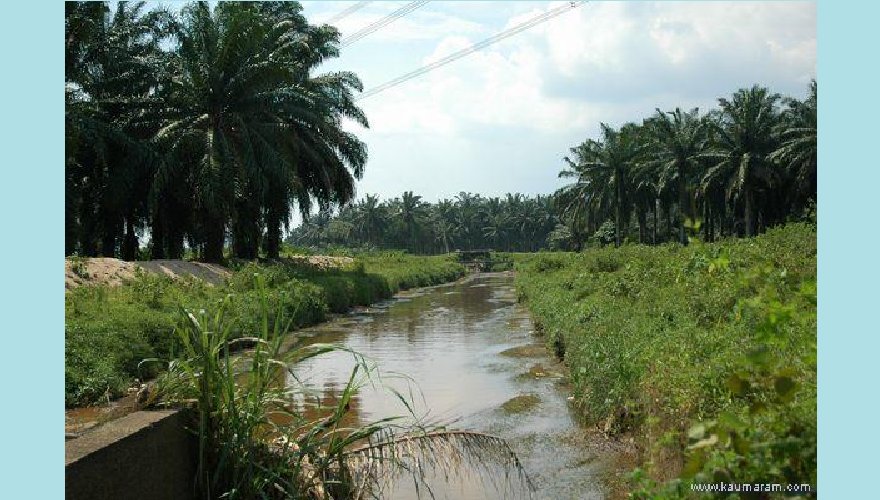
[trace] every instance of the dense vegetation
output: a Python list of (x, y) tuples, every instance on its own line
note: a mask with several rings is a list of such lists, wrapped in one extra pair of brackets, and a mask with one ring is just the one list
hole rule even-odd
[[(637, 497), (690, 497), (689, 481), (707, 482), (816, 483), (816, 233), (813, 225), (799, 223), (769, 230), (766, 234), (751, 239), (729, 239), (711, 244), (636, 246), (587, 250), (581, 253), (543, 253), (518, 256), (516, 285), (522, 300), (526, 301), (547, 342), (569, 364), (577, 405), (587, 418), (611, 433), (628, 433), (638, 440), (642, 468), (635, 475)], [(681, 474), (680, 480), (661, 483)]]
[(590, 236), (619, 245), (631, 235), (632, 219), (637, 226), (637, 242), (654, 243), (666, 240), (658, 231), (665, 217), (667, 230), (676, 223), (679, 241), (683, 244), (701, 230), (705, 242), (726, 236), (753, 236), (777, 224), (800, 219), (816, 205), (816, 176), (817, 84), (812, 81), (807, 99), (784, 98), (759, 85), (738, 90), (730, 97), (718, 99), (719, 107), (701, 115), (698, 109), (659, 111), (639, 124), (630, 122), (618, 128), (601, 123), (601, 138), (587, 140), (571, 150), (572, 156), (565, 158), (568, 166), (559, 176), (575, 180), (556, 194), (561, 216), (571, 233), (574, 248), (580, 248)]
[[(163, 276), (144, 274), (121, 286), (83, 286), (66, 293), (65, 322), (65, 405), (81, 405), (122, 394), (133, 378), (153, 374), (140, 372), (139, 365), (142, 360), (152, 358), (168, 359), (175, 352), (174, 331), (179, 319), (181, 306), (194, 310), (217, 308), (217, 303), (231, 297), (225, 312), (231, 338), (254, 335), (260, 331), (262, 297), (267, 296), (274, 310), (280, 310), (293, 328), (322, 321), (328, 313), (343, 312), (356, 305), (365, 305), (389, 297), (398, 290), (450, 281), (462, 275), (465, 270), (448, 256), (418, 257), (391, 252), (360, 256), (350, 266), (324, 269), (306, 264), (284, 261), (267, 266), (250, 263), (235, 271), (224, 286), (212, 286), (196, 279), (174, 280)], [(266, 289), (261, 292), (254, 289), (254, 273), (263, 276)], [(156, 364), (140, 366), (154, 369)]]
[(401, 248), (420, 253), (439, 253), (457, 249), (491, 248), (506, 251), (534, 251), (538, 249), (576, 249), (630, 241), (651, 245), (674, 240), (686, 245), (691, 237), (700, 236), (705, 242), (728, 236), (753, 236), (779, 223), (808, 219), (815, 210), (817, 85), (813, 81), (807, 99), (784, 98), (760, 86), (737, 90), (730, 98), (719, 98), (719, 107), (701, 115), (698, 109), (659, 111), (639, 124), (629, 122), (618, 128), (602, 123), (600, 139), (589, 139), (572, 149), (560, 176), (574, 181), (550, 196), (527, 197), (517, 194), (488, 198), (463, 192), (454, 198), (428, 203), (410, 191), (386, 202), (371, 194), (354, 203), (307, 218), (289, 237), (290, 244), (316, 247), (341, 246), (373, 248)]
[(320, 62), (338, 55), (339, 33), (334, 27), (309, 25), (298, 2), (220, 2), (212, 7), (206, 2), (188, 3), (177, 13), (160, 9), (146, 10), (144, 2), (120, 2), (112, 9), (104, 2), (69, 2), (65, 6), (66, 255), (117, 257), (133, 261), (139, 254), (140, 238), (149, 235), (148, 254), (150, 258), (181, 258), (187, 246), (207, 261), (222, 261), (227, 239), (234, 257), (254, 259), (262, 248), (270, 259), (278, 256), (283, 227), (288, 223), (292, 205), (307, 213), (315, 202), (321, 208), (346, 202), (354, 195), (354, 180), (361, 177), (367, 157), (366, 146), (340, 125), (345, 118), (367, 127), (366, 117), (353, 103), (353, 92), (362, 90), (357, 75), (346, 72), (314, 74)]
[[(706, 242), (725, 236), (751, 236), (782, 222), (801, 219), (815, 204), (817, 86), (813, 81), (806, 99), (785, 98), (757, 85), (718, 99), (718, 109), (660, 111), (641, 122), (614, 127), (601, 123), (601, 135), (574, 147), (560, 176), (574, 180), (552, 196), (487, 198), (462, 192), (453, 200), (425, 203), (411, 191), (384, 203), (371, 194), (354, 204), (354, 181), (362, 176), (367, 157), (366, 145), (341, 128), (343, 118), (367, 126), (367, 119), (353, 101), (362, 84), (348, 72), (314, 74), (321, 62), (338, 55), (339, 33), (334, 27), (309, 25), (296, 2), (222, 2), (212, 8), (204, 1), (185, 5), (178, 13), (159, 9), (146, 11), (144, 3), (67, 3), (66, 8), (66, 254), (180, 259), (188, 247), (201, 260), (221, 261), (226, 253), (239, 258), (279, 257), (283, 228), (289, 224), (291, 209), (297, 206), (307, 221), (293, 233), (292, 242), (299, 245), (398, 248), (425, 254), (486, 247), (509, 251), (533, 251), (540, 248), (580, 249), (592, 243), (619, 245), (626, 240), (654, 244), (676, 239), (685, 244), (698, 231)], [(317, 204), (319, 216), (307, 216)]]
[(340, 246), (365, 248), (404, 249), (410, 252), (431, 254), (446, 253), (456, 249), (491, 249), (507, 251), (533, 251), (544, 248), (557, 222), (552, 196), (529, 197), (519, 194), (508, 194), (504, 197), (486, 197), (461, 191), (454, 199), (444, 199), (435, 203), (424, 202), (420, 196), (408, 191), (398, 198), (380, 202), (378, 195), (366, 195), (361, 201), (341, 207), (337, 213), (323, 212), (309, 218), (296, 228), (286, 241), (292, 245), (322, 248)]

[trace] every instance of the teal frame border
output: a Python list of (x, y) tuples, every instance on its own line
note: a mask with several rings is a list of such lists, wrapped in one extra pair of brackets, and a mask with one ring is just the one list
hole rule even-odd
[(871, 200), (876, 199), (880, 176), (877, 160), (868, 153), (870, 145), (877, 144), (876, 123), (878, 104), (871, 96), (877, 92), (878, 58), (871, 46), (878, 47), (877, 20), (880, 16), (880, 3), (868, 1), (839, 1), (823, 0), (818, 3), (817, 72), (821, 87), (819, 103), (818, 240), (818, 429), (819, 433), (818, 490), (824, 498), (877, 498), (875, 481), (878, 473), (877, 448), (880, 444), (876, 429), (878, 405), (877, 396), (879, 333), (876, 316), (880, 294), (875, 288), (880, 276), (876, 262), (880, 238), (871, 223)]
[(3, 70), (0, 79), (0, 158), (0, 262), (6, 262), (0, 281), (0, 406), (0, 497), (11, 499), (64, 498), (63, 382), (64, 378), (64, 285), (63, 281), (64, 235), (64, 95), (64, 14), (60, 2), (50, 2), (9, 2), (0, 6), (0, 48)]
[[(0, 412), (0, 496), (7, 498), (62, 498), (64, 489), (63, 450), (64, 285), (62, 280), (63, 238), (63, 21), (60, 0), (4, 3), (0, 15), (4, 72), (0, 79), (0, 120), (3, 160), (0, 181), (0, 262), (4, 263), (0, 283), (2, 349), (0, 353), (0, 396), (4, 408)], [(875, 315), (880, 277), (876, 261), (880, 238), (869, 217), (878, 211), (870, 204), (878, 195), (880, 168), (866, 146), (877, 143), (878, 55), (868, 47), (880, 45), (877, 38), (880, 2), (819, 0), (818, 5), (818, 79), (821, 85), (819, 171), (819, 387), (819, 490), (824, 498), (869, 498), (877, 494), (870, 480), (877, 475), (879, 439), (876, 431), (878, 360), (880, 341)]]

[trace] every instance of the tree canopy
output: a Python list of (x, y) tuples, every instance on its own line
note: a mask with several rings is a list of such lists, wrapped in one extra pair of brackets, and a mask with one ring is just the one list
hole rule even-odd
[(207, 261), (222, 261), (227, 240), (235, 257), (256, 258), (262, 246), (268, 257), (277, 257), (282, 233), (294, 206), (307, 214), (315, 204), (324, 208), (345, 203), (354, 196), (354, 181), (362, 176), (367, 157), (366, 144), (341, 127), (344, 118), (368, 127), (366, 116), (354, 103), (354, 92), (362, 90), (360, 80), (351, 72), (316, 73), (318, 64), (338, 55), (339, 32), (331, 26), (308, 24), (297, 2), (221, 2), (212, 7), (206, 1), (187, 4), (177, 14), (161, 9), (146, 10), (144, 2), (96, 3), (67, 3), (66, 8), (66, 253), (137, 258), (139, 236), (149, 236), (151, 258), (181, 258), (186, 244)]

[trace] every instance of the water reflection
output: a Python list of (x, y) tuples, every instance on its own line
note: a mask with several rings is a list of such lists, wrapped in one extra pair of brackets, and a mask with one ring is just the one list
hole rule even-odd
[[(538, 488), (534, 498), (603, 498), (599, 484), (600, 464), (582, 441), (583, 432), (569, 413), (564, 386), (560, 386), (561, 367), (541, 347), (524, 350), (525, 357), (501, 355), (501, 351), (534, 343), (532, 323), (523, 308), (516, 303), (510, 274), (487, 274), (468, 281), (409, 294), (382, 307), (373, 307), (305, 331), (311, 342), (339, 343), (359, 353), (381, 368), (381, 377), (372, 385), (363, 386), (351, 402), (352, 424), (362, 424), (389, 416), (408, 413), (395, 394), (382, 388), (383, 384), (410, 396), (416, 416), (436, 422), (454, 423), (453, 427), (491, 433), (508, 439)], [(294, 372), (314, 393), (312, 402), (301, 401), (305, 408), (335, 404), (356, 363), (351, 353), (339, 351), (295, 365)], [(429, 474), (429, 484), (436, 498), (489, 499), (526, 497), (524, 491), (506, 491), (477, 473), (449, 482)], [(403, 499), (416, 498), (417, 488), (406, 477), (382, 498)], [(504, 403), (526, 394), (536, 396), (525, 409)], [(541, 371), (530, 370), (539, 363)]]

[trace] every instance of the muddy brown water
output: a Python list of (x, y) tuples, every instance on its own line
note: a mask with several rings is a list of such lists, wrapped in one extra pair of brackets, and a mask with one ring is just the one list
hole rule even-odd
[[(410, 395), (416, 416), (454, 428), (489, 433), (506, 439), (520, 459), (536, 489), (530, 494), (520, 483), (500, 481), (467, 471), (448, 480), (441, 474), (428, 472), (428, 485), (435, 498), (469, 500), (519, 498), (553, 499), (604, 499), (602, 480), (612, 461), (611, 453), (600, 445), (593, 434), (579, 424), (568, 402), (569, 391), (561, 367), (543, 347), (524, 306), (516, 303), (511, 273), (480, 274), (458, 282), (400, 295), (395, 299), (303, 331), (316, 342), (338, 343), (361, 354), (378, 367), (382, 382)], [(350, 353), (335, 352), (295, 365), (296, 377), (326, 402), (332, 402), (349, 379), (354, 362)], [(361, 424), (384, 417), (407, 414), (407, 410), (392, 392), (368, 385), (360, 389), (349, 408)], [(402, 476), (381, 498), (398, 500), (417, 498), (417, 489), (412, 480)], [(431, 498), (423, 486), (419, 488), (422, 498)]]

